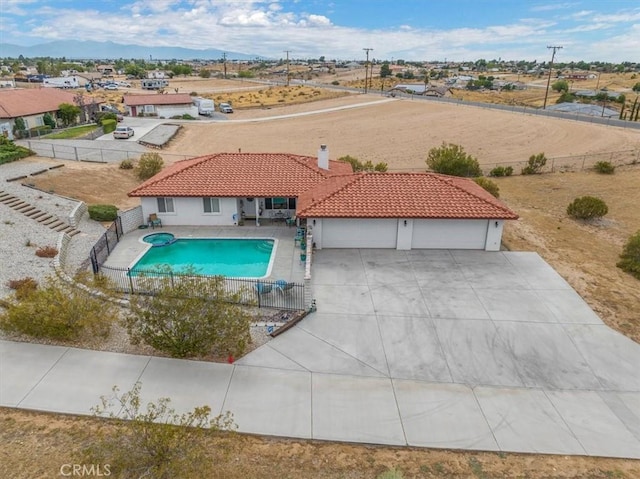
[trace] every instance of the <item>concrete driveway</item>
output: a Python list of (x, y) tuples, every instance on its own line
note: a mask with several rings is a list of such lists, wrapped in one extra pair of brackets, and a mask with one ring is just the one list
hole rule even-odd
[(606, 327), (561, 277), (535, 253), (444, 251), (324, 250), (314, 255), (313, 284), (318, 309), (295, 327), (231, 365), (81, 350), (72, 348), (0, 341), (0, 406), (84, 414), (117, 384), (123, 391), (142, 381), (142, 401), (169, 397), (178, 413), (209, 403), (214, 414), (229, 410), (241, 432), (352, 442), (480, 450), (640, 458), (640, 345)]

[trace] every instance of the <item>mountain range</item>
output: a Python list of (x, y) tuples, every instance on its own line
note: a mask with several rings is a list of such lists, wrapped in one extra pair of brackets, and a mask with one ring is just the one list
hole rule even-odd
[(63, 40), (29, 46), (22, 46), (6, 43), (0, 43), (0, 57), (17, 58), (21, 55), (26, 58), (45, 57), (73, 59), (75, 60), (86, 59), (94, 60), (121, 59), (168, 60), (215, 60), (222, 59), (225, 52), (227, 60), (240, 60), (261, 59), (265, 57), (243, 53), (225, 51), (211, 48), (202, 50), (177, 47), (151, 47), (127, 44), (119, 44), (109, 41), (105, 42)]

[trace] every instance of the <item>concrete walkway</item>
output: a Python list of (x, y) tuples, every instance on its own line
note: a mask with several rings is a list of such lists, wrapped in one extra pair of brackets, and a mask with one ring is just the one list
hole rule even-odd
[(209, 403), (214, 412), (231, 411), (241, 431), (258, 434), (368, 443), (462, 449), (640, 458), (640, 345), (609, 329), (552, 268), (535, 253), (456, 251), (326, 250), (315, 254), (313, 284), (319, 310), (292, 329), (231, 365), (147, 357), (0, 341), (0, 405), (58, 412), (85, 414), (116, 384), (125, 391), (141, 380), (144, 401), (169, 396), (178, 412)]

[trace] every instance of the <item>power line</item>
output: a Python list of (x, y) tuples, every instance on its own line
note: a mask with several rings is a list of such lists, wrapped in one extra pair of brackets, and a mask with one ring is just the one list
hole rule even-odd
[(548, 49), (552, 49), (553, 51), (551, 61), (549, 67), (549, 72), (547, 84), (545, 94), (543, 109), (546, 109), (548, 95), (551, 77), (552, 71), (553, 62), (555, 57), (556, 51), (563, 48), (562, 46), (547, 46)]
[(363, 48), (363, 49), (366, 53), (365, 75), (365, 86), (364, 91), (365, 95), (367, 93), (368, 85), (368, 81), (369, 61), (369, 52), (374, 50), (372, 49), (374, 48)]

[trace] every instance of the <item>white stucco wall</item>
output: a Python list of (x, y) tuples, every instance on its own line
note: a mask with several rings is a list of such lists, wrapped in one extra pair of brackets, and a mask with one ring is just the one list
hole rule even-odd
[(409, 250), (412, 248), (413, 226), (413, 219), (404, 219), (400, 218), (402, 219), (398, 219), (397, 232), (397, 242), (396, 248), (399, 250)]
[(504, 224), (504, 220), (489, 220), (489, 224), (488, 226), (485, 246), (485, 250), (490, 251), (499, 251), (501, 246), (501, 239), (503, 231)]
[(141, 201), (143, 213), (143, 218), (147, 221), (150, 214), (156, 213), (161, 220), (164, 226), (215, 226), (234, 225), (238, 221), (233, 218), (238, 213), (237, 208), (237, 202), (235, 198), (219, 198), (220, 202), (220, 213), (204, 213), (203, 203), (202, 198), (185, 198), (183, 197), (173, 198), (174, 208), (174, 213), (159, 213), (157, 205), (157, 201), (155, 197), (143, 197)]
[(194, 105), (157, 105), (156, 110), (158, 117), (171, 118), (172, 116), (188, 114), (196, 118), (199, 116), (197, 107)]

